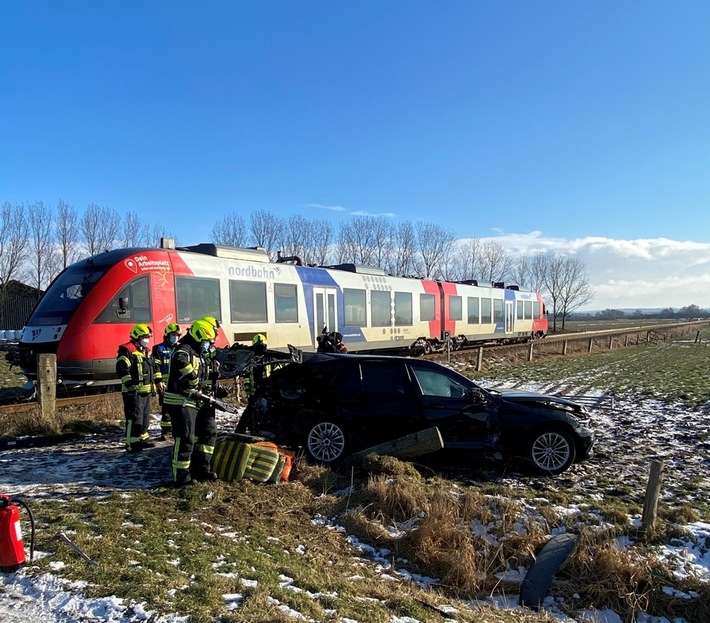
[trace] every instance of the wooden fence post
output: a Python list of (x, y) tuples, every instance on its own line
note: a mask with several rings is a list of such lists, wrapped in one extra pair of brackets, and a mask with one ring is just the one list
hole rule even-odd
[(37, 359), (38, 367), (38, 399), (41, 415), (45, 418), (53, 418), (56, 411), (56, 385), (57, 371), (56, 354), (40, 354)]
[(698, 343), (700, 334), (700, 333), (699, 329), (696, 333), (695, 342), (696, 343)]
[(593, 347), (593, 338), (591, 338), (589, 339), (588, 352), (590, 352), (591, 354)]
[(480, 372), (482, 368), (483, 352), (483, 346), (479, 346), (478, 353), (476, 369), (477, 372)]
[(656, 518), (658, 501), (661, 487), (661, 477), (663, 469), (663, 462), (659, 460), (653, 460), (651, 464), (642, 517), (642, 529), (645, 530), (652, 528), (655, 523)]
[(609, 336), (609, 345), (608, 347), (610, 351), (613, 347), (613, 336)]
[(533, 360), (533, 344), (532, 341), (529, 345), (528, 354), (528, 360), (529, 362)]
[(568, 344), (568, 340), (564, 340), (563, 342), (562, 355), (566, 355), (567, 354)]

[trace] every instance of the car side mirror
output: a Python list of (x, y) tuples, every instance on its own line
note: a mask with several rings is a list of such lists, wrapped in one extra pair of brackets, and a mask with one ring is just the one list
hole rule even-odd
[(484, 402), (484, 396), (482, 391), (478, 388), (469, 388), (466, 393), (469, 398), (476, 402)]

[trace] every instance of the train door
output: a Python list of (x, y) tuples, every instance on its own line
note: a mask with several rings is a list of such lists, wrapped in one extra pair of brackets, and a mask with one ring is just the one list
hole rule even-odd
[(511, 301), (505, 300), (505, 333), (508, 334), (514, 332), (515, 310), (515, 301)]
[(314, 305), (314, 311), (313, 344), (317, 343), (316, 339), (322, 333), (324, 326), (329, 331), (338, 331), (337, 316), (337, 300), (335, 288), (321, 287), (313, 287)]

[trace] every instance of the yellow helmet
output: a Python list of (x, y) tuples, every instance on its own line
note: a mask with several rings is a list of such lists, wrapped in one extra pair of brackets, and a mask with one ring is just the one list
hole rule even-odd
[(215, 330), (215, 331), (221, 327), (219, 320), (216, 317), (212, 316), (206, 316), (201, 319), (207, 322), (212, 325)]
[(149, 338), (152, 334), (152, 330), (147, 324), (139, 323), (134, 325), (130, 333), (130, 338), (134, 340), (139, 340), (140, 338), (148, 336)]
[(173, 333), (176, 333), (181, 334), (181, 329), (179, 325), (175, 323), (171, 323), (166, 326), (166, 327), (164, 331), (164, 336), (168, 337), (167, 336)]
[(267, 344), (267, 340), (265, 335), (261, 334), (255, 334), (253, 338), (252, 343), (254, 344), (263, 343), (265, 347)]
[(216, 339), (216, 332), (214, 327), (210, 323), (203, 319), (201, 319), (194, 322), (190, 328), (189, 333), (198, 343), (206, 340), (209, 341)]

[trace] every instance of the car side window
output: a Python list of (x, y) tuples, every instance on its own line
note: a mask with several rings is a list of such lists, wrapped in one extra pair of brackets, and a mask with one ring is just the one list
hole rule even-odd
[(418, 369), (414, 368), (414, 374), (419, 384), (422, 394), (426, 396), (447, 397), (454, 397), (459, 398), (466, 396), (466, 387), (453, 378), (436, 370), (424, 369)]
[(408, 394), (404, 374), (404, 369), (402, 365), (385, 363), (361, 364), (363, 393), (368, 394), (403, 395)]

